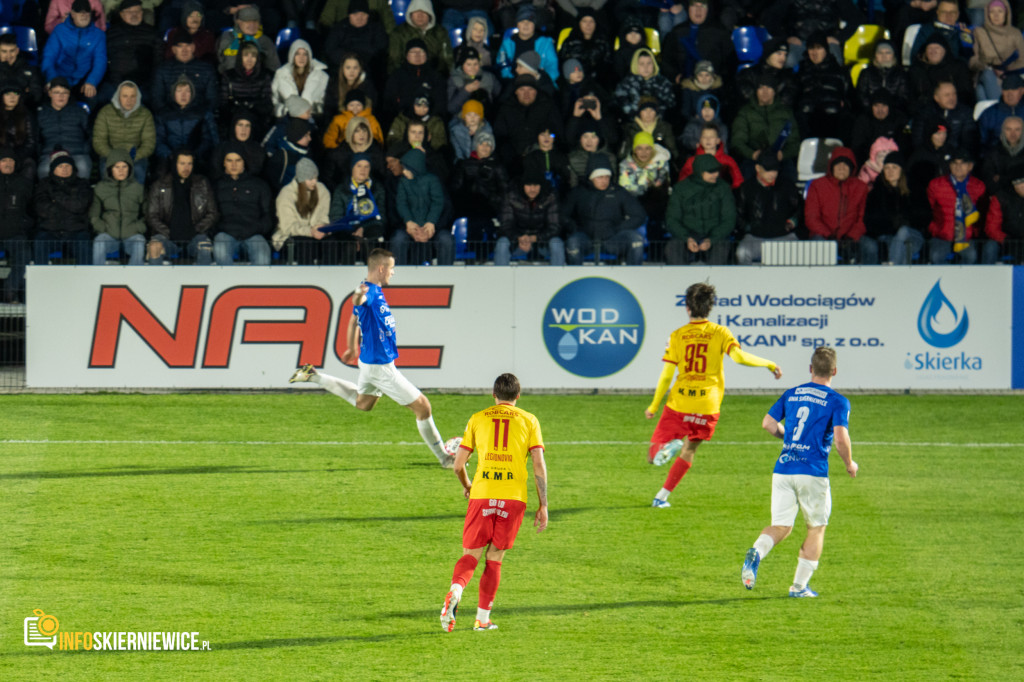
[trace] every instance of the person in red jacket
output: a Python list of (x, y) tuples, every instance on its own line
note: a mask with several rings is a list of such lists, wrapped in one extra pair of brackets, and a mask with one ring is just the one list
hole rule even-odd
[(972, 154), (964, 149), (956, 149), (951, 153), (949, 161), (949, 173), (935, 178), (928, 184), (927, 195), (932, 215), (928, 228), (930, 236), (929, 252), (931, 264), (944, 264), (951, 261), (963, 264), (977, 263), (978, 253), (974, 240), (981, 235), (981, 219), (984, 207), (980, 205), (985, 198), (986, 188), (984, 183), (970, 174), (974, 166)]
[(804, 209), (805, 222), (812, 239), (835, 240), (839, 242), (839, 251), (847, 263), (851, 262), (856, 243), (857, 261), (862, 264), (877, 264), (877, 249), (871, 249), (867, 242), (862, 242), (861, 238), (865, 233), (864, 217), (868, 186), (856, 177), (856, 162), (852, 150), (846, 147), (838, 147), (831, 154), (828, 174), (811, 182)]
[(744, 180), (737, 164), (733, 158), (726, 153), (722, 141), (718, 124), (713, 122), (708, 122), (703, 125), (695, 155), (688, 158), (681, 170), (678, 179), (680, 183), (692, 174), (694, 160), (701, 154), (712, 154), (722, 167), (721, 172), (722, 179), (728, 182), (734, 190), (742, 184)]

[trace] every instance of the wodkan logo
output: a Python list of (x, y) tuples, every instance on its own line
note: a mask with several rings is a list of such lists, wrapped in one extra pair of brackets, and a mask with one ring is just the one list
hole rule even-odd
[(636, 298), (623, 286), (611, 280), (600, 278), (584, 278), (567, 284), (554, 295), (546, 308), (543, 323), (543, 337), (549, 353), (561, 367), (575, 375), (594, 378), (611, 375), (627, 366), (637, 354), (643, 341), (645, 326), (643, 312)]

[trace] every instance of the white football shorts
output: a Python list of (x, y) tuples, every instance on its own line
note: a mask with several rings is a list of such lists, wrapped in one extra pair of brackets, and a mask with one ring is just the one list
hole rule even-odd
[(831, 508), (830, 478), (799, 474), (795, 475), (773, 474), (771, 504), (772, 526), (794, 526), (798, 510), (802, 511), (805, 522), (808, 526), (826, 526), (829, 520)]
[(421, 391), (417, 388), (398, 370), (393, 362), (386, 364), (365, 364), (361, 360), (358, 364), (359, 372), (357, 383), (357, 390), (359, 394), (380, 396), (384, 394), (402, 406), (407, 405), (413, 402), (421, 395)]

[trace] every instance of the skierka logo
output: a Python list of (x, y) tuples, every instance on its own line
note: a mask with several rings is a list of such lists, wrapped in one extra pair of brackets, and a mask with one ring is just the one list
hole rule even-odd
[(643, 341), (645, 325), (642, 311), (635, 297), (620, 284), (604, 278), (585, 278), (569, 283), (556, 293), (546, 308), (543, 324), (543, 337), (549, 353), (561, 367), (578, 376), (595, 378), (607, 376), (621, 370), (631, 362), (638, 352)]
[(919, 334), (925, 342), (936, 348), (949, 348), (957, 344), (964, 339), (968, 331), (969, 321), (966, 306), (960, 315), (940, 287), (940, 281), (938, 279), (925, 299), (919, 312), (917, 326)]

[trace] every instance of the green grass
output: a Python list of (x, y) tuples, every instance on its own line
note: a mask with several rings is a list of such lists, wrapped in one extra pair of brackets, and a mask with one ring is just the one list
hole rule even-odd
[[(756, 590), (747, 593), (738, 580), (743, 554), (769, 520), (769, 481), (779, 444), (758, 429), (770, 396), (727, 396), (714, 442), (704, 446), (666, 511), (648, 507), (667, 470), (646, 464), (646, 443), (654, 424), (643, 419), (646, 396), (527, 396), (519, 404), (539, 416), (548, 445), (551, 526), (538, 536), (528, 515), (515, 548), (507, 554), (493, 617), (500, 631), (472, 632), (479, 574), (469, 585), (455, 633), (443, 634), (436, 618), (459, 551), (465, 502), (452, 473), (441, 470), (419, 440), (409, 412), (386, 401), (367, 416), (326, 393), (273, 394), (0, 396), (0, 680), (79, 679), (488, 679), (493, 680), (1024, 679), (1024, 590), (1019, 579), (1024, 435), (1024, 398), (1009, 396), (853, 396), (852, 437), (861, 475), (851, 481), (833, 456), (833, 516), (813, 586), (822, 596), (814, 601), (787, 598), (802, 532), (797, 531), (762, 563)], [(63, 631), (197, 631), (210, 652), (70, 652), (23, 646), (22, 622), (37, 607), (58, 617)], [(432, 396), (442, 435), (457, 436), (469, 415), (489, 402), (482, 396)]]

